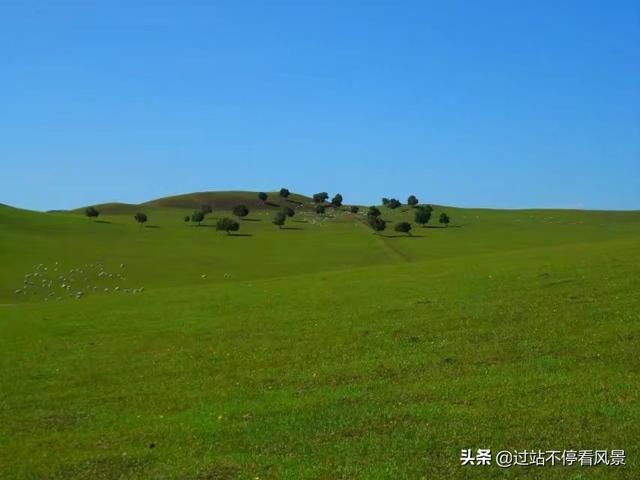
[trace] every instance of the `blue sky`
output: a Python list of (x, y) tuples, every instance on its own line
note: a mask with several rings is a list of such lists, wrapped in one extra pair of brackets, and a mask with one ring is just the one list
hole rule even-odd
[(206, 190), (272, 190), (285, 186), (297, 192), (342, 192), (346, 202), (373, 204), (383, 196), (404, 198), (412, 192), (425, 202), (466, 206), (640, 209), (640, 2), (636, 1), (301, 1), (283, 2), (203, 1), (0, 1), (0, 202), (41, 211), (111, 201), (140, 202), (164, 195)]

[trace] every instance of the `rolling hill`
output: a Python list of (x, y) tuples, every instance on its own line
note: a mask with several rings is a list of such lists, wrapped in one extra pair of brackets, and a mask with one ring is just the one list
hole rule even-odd
[[(271, 223), (276, 208), (253, 208), (235, 236), (211, 228), (238, 201), (250, 203), (253, 193), (212, 192), (147, 201), (148, 226), (137, 225), (127, 207), (105, 208), (96, 222), (78, 212), (47, 214), (0, 206), (0, 478), (137, 479), (465, 478), (574, 478), (637, 479), (640, 470), (635, 459), (640, 448), (640, 296), (640, 212), (470, 209), (436, 206), (428, 228), (414, 227), (412, 237), (393, 231), (394, 222), (412, 220), (412, 209), (381, 210), (390, 227), (380, 235), (372, 234), (361, 213), (329, 209), (324, 216), (301, 208), (282, 230)], [(459, 461), (461, 448), (524, 449), (626, 449), (626, 467), (564, 467), (462, 468)], [(205, 201), (215, 209), (202, 226), (184, 222), (183, 217)], [(453, 218), (448, 229), (435, 222), (443, 210)]]
[[(235, 205), (243, 204), (252, 210), (274, 209), (284, 205), (296, 206), (302, 204), (307, 205), (311, 202), (311, 198), (298, 194), (293, 193), (286, 199), (279, 196), (278, 192), (267, 192), (269, 197), (265, 203), (258, 199), (258, 192), (238, 191), (211, 191), (207, 192), (196, 192), (185, 194), (163, 197), (138, 204), (121, 203), (115, 202), (94, 205), (98, 210), (106, 214), (132, 214), (140, 210), (161, 208), (195, 210), (207, 204), (215, 210), (231, 210)], [(83, 212), (89, 205), (73, 210), (75, 212)]]

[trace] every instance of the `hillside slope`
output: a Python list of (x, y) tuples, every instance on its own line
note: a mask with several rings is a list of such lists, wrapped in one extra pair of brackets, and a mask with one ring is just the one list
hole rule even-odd
[[(312, 198), (299, 194), (293, 193), (286, 199), (279, 196), (278, 192), (267, 192), (269, 197), (265, 203), (258, 198), (258, 192), (240, 191), (208, 191), (206, 192), (198, 192), (162, 197), (138, 204), (115, 202), (105, 203), (94, 205), (102, 214), (132, 214), (140, 210), (145, 211), (150, 208), (163, 208), (192, 210), (197, 209), (205, 205), (211, 206), (213, 210), (230, 210), (237, 205), (244, 204), (251, 210), (266, 210), (286, 206), (310, 205)], [(83, 213), (88, 205), (71, 211), (77, 213)]]

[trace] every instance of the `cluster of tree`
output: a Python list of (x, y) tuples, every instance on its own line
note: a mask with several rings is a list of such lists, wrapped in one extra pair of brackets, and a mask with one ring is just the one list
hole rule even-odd
[(394, 198), (387, 198), (383, 197), (382, 200), (382, 204), (388, 208), (392, 209), (396, 209), (402, 205), (400, 201), (398, 199)]
[(326, 192), (322, 192), (314, 194), (312, 198), (314, 203), (321, 204), (326, 201), (329, 197), (328, 193)]
[[(95, 207), (91, 206), (85, 209), (85, 215), (90, 218), (96, 218), (101, 214)], [(141, 212), (137, 212), (133, 217), (138, 223), (142, 225), (147, 222), (148, 218), (146, 213)]]
[(295, 210), (289, 207), (285, 207), (276, 214), (273, 220), (273, 224), (274, 224), (281, 228), (285, 225), (287, 218), (293, 217), (295, 214)]
[(188, 222), (190, 219), (193, 223), (197, 223), (199, 227), (208, 214), (212, 213), (212, 207), (209, 205), (202, 205), (201, 208), (193, 212), (192, 216), (185, 216), (183, 221)]
[[(414, 195), (410, 195), (407, 200), (407, 204), (415, 209), (414, 220), (417, 224), (424, 226), (430, 221), (434, 207), (430, 205), (419, 205), (419, 199)], [(381, 219), (381, 211), (375, 206), (370, 206), (367, 212), (367, 224), (376, 232), (385, 231), (387, 222)], [(183, 217), (185, 222), (191, 221), (200, 225), (207, 215), (213, 212), (210, 205), (203, 205), (200, 209), (195, 211), (192, 215)], [(240, 224), (236, 221), (227, 217), (222, 217), (216, 224), (216, 229), (228, 233), (239, 230)], [(287, 218), (295, 216), (295, 211), (289, 207), (285, 207), (274, 216), (273, 223), (281, 228), (285, 225)], [(313, 201), (316, 205), (315, 212), (319, 214), (325, 214), (325, 203), (329, 197), (328, 192), (320, 192), (313, 195)], [(232, 213), (239, 218), (244, 218), (250, 213), (247, 205), (241, 204), (233, 208)], [(394, 227), (395, 231), (411, 235), (412, 225), (408, 222), (399, 222)], [(402, 205), (398, 199), (392, 198), (382, 198), (383, 205), (391, 209), (396, 209)], [(331, 200), (330, 205), (334, 208), (340, 208), (343, 204), (343, 196), (338, 192)], [(85, 215), (90, 218), (96, 218), (101, 214), (95, 207), (91, 206), (85, 209)], [(147, 213), (139, 212), (134, 215), (134, 219), (142, 225), (148, 221)], [(450, 224), (450, 217), (443, 211), (439, 217), (439, 222), (446, 227)], [(290, 195), (290, 191), (285, 188), (280, 188), (279, 195), (286, 200)], [(266, 202), (269, 194), (261, 192), (257, 194), (261, 201)], [(359, 207), (350, 205), (349, 210), (352, 214), (358, 213)]]
[(396, 232), (405, 233), (406, 233), (411, 236), (411, 232), (412, 226), (409, 222), (398, 222), (395, 226), (394, 228)]
[(235, 206), (232, 211), (234, 215), (240, 218), (246, 217), (249, 213), (249, 209), (243, 204)]
[[(433, 206), (429, 205), (423, 206), (418, 206), (414, 214), (414, 218), (415, 222), (423, 226), (424, 226), (430, 221), (433, 210)], [(439, 222), (447, 227), (450, 222), (450, 218), (447, 213), (442, 212), (439, 217)]]
[(415, 210), (414, 217), (415, 222), (423, 226), (424, 227), (430, 220), (433, 208), (429, 204), (424, 206), (420, 206)]
[(223, 217), (218, 220), (216, 224), (216, 230), (226, 232), (229, 236), (231, 232), (238, 231), (240, 227), (239, 223), (232, 219), (227, 217)]
[(368, 208), (367, 217), (367, 222), (370, 227), (377, 233), (385, 230), (386, 226), (386, 222), (380, 218), (381, 212), (376, 206), (372, 206)]

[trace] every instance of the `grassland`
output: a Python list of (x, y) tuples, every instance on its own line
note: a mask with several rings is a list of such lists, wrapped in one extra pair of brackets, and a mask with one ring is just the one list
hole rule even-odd
[[(0, 422), (0, 478), (164, 479), (447, 478), (639, 478), (640, 438), (640, 213), (543, 210), (509, 211), (436, 207), (434, 214), (446, 210), (453, 219), (450, 228), (415, 228), (412, 238), (390, 231), (374, 236), (359, 216), (337, 211), (320, 218), (302, 208), (282, 231), (270, 223), (275, 208), (256, 209), (241, 223), (240, 236), (229, 236), (210, 227), (218, 216), (229, 213), (216, 207), (206, 226), (196, 227), (181, 220), (201, 199), (180, 198), (180, 202), (153, 202), (144, 206), (151, 228), (137, 226), (130, 215), (138, 206), (117, 206), (94, 222), (75, 212), (47, 214), (0, 207)], [(461, 448), (524, 449), (626, 449), (626, 467), (460, 467)], [(85, 289), (81, 300), (57, 287), (32, 286), (28, 295), (15, 295), (29, 272), (56, 278), (73, 276), (73, 290)], [(388, 221), (411, 219), (411, 209), (381, 210)]]

